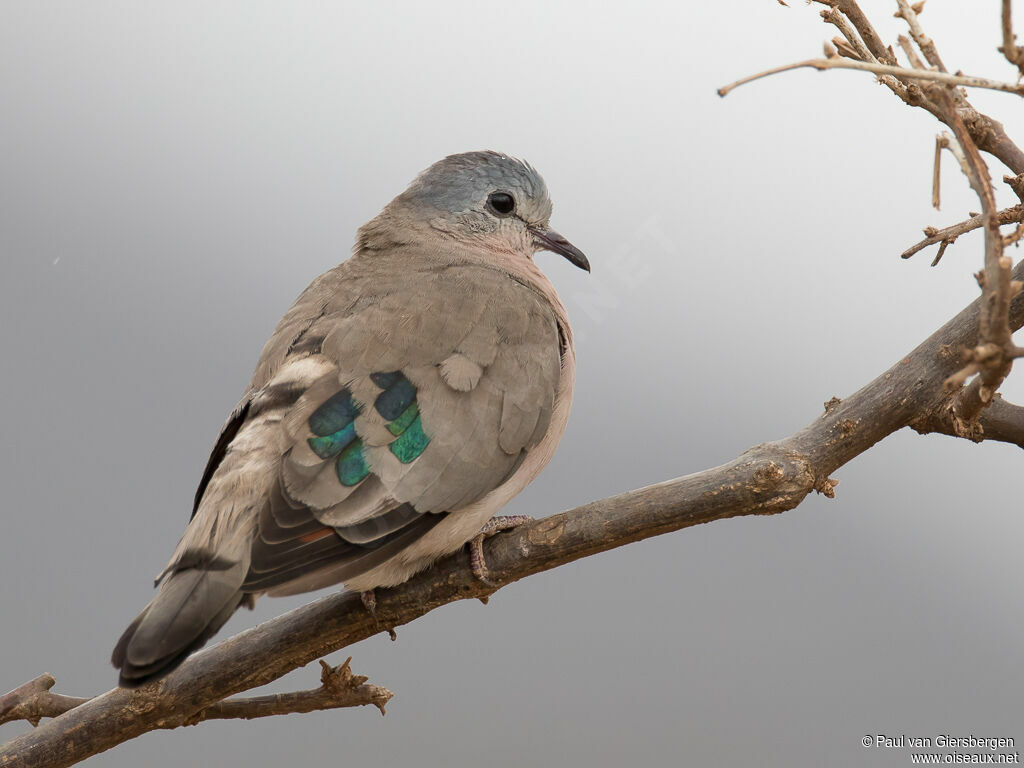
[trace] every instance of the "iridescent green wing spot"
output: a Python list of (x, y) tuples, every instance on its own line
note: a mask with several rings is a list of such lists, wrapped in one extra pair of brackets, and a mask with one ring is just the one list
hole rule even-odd
[(369, 468), (365, 459), (362, 440), (356, 439), (342, 452), (337, 461), (337, 474), (340, 482), (346, 486), (355, 486), (369, 474)]
[(375, 384), (383, 390), (376, 398), (374, 406), (378, 413), (389, 422), (387, 426), (389, 430), (397, 439), (391, 443), (390, 450), (402, 463), (410, 463), (422, 454), (430, 440), (423, 429), (416, 397), (417, 393), (415, 387), (398, 371), (389, 373), (375, 373), (371, 377)]
[(319, 458), (327, 459), (337, 456), (336, 469), (339, 480), (344, 486), (355, 486), (370, 473), (365, 459), (362, 441), (356, 437), (355, 419), (363, 410), (353, 398), (348, 388), (343, 388), (315, 410), (307, 421), (313, 436), (306, 441)]

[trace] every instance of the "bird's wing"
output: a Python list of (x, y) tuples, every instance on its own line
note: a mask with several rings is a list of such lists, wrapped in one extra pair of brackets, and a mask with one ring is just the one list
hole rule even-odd
[(506, 481), (548, 429), (560, 373), (560, 335), (553, 310), (539, 294), (497, 270), (466, 265), (423, 268), (407, 264), (358, 264), (321, 285), (315, 283), (284, 319), (265, 351), (250, 395), (226, 426), (205, 476), (213, 476), (219, 456), (228, 451), (241, 423), (278, 409), (284, 447), (269, 497), (260, 507), (258, 529), (243, 590), (251, 592), (289, 593), (347, 580), (379, 564), (429, 531), (445, 515), (477, 500)]

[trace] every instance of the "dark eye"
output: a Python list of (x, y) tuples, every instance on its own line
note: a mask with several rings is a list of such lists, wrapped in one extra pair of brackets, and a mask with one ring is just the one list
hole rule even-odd
[(492, 209), (496, 212), (503, 215), (507, 215), (512, 213), (515, 207), (515, 200), (510, 194), (502, 192), (494, 192), (488, 198), (488, 202)]

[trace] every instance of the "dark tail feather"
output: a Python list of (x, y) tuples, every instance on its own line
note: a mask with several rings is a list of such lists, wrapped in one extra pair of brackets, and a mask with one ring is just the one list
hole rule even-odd
[(112, 664), (120, 670), (119, 685), (129, 688), (137, 687), (167, 674), (214, 635), (236, 610), (245, 597), (240, 589), (246, 570), (241, 562), (225, 569), (207, 570), (200, 566), (174, 572), (164, 581), (155, 597), (123, 633), (112, 654)]

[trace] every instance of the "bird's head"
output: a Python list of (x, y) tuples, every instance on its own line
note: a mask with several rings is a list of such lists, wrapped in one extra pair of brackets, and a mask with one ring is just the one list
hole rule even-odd
[(446, 157), (424, 170), (404, 192), (388, 206), (428, 222), (431, 227), (459, 240), (495, 249), (531, 256), (538, 251), (547, 250), (560, 254), (576, 266), (589, 272), (590, 266), (586, 256), (548, 224), (553, 208), (545, 182), (538, 172), (527, 163), (503, 154), (491, 151), (476, 151)]

